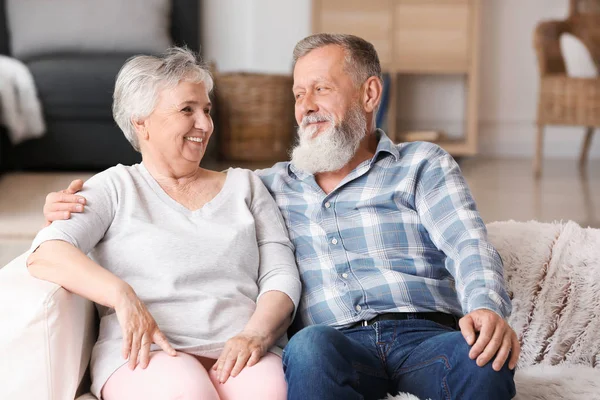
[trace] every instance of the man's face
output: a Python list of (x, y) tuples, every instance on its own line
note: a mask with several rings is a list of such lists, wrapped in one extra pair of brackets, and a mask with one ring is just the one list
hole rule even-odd
[(359, 99), (359, 91), (349, 73), (344, 70), (345, 60), (345, 52), (340, 46), (329, 45), (314, 50), (297, 60), (294, 70), (294, 81), (293, 92), (296, 100), (295, 105), (295, 115), (297, 123), (301, 126), (304, 119), (310, 116), (304, 128), (314, 136), (320, 135), (331, 122), (337, 125), (341, 123), (350, 108), (355, 107)]
[(291, 162), (297, 167), (311, 174), (340, 170), (352, 160), (366, 132), (366, 116), (359, 100), (359, 91), (351, 77), (343, 68), (345, 61), (345, 54), (341, 47), (332, 45), (314, 50), (298, 60), (294, 72), (294, 93), (296, 100), (296, 119), (299, 125), (298, 130), (299, 142), (293, 150)]

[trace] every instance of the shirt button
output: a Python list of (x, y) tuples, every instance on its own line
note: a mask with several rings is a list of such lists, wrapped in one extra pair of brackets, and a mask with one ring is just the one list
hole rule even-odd
[(342, 276), (345, 280), (346, 279), (348, 278), (348, 274), (347, 273), (343, 273)]
[(325, 205), (325, 207), (329, 209), (331, 206), (330, 202), (326, 202)]
[(336, 244), (338, 243), (337, 239), (333, 238), (331, 241), (331, 243), (335, 245)]
[(356, 305), (355, 309), (358, 311), (362, 311), (360, 310), (362, 309), (360, 305)]

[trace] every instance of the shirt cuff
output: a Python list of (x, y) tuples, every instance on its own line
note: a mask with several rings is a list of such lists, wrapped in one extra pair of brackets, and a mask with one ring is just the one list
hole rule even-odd
[(480, 291), (475, 295), (470, 297), (466, 309), (467, 313), (480, 309), (486, 309), (494, 312), (504, 319), (511, 315), (511, 304), (506, 302), (499, 294), (491, 290), (486, 290), (484, 291)]

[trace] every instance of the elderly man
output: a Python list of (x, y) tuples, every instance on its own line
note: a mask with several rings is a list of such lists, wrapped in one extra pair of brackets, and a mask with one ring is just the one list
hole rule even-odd
[[(280, 207), (296, 250), (296, 258), (304, 287), (298, 314), (300, 329), (285, 348), (283, 358), (290, 399), (381, 399), (388, 393), (409, 392), (425, 399), (509, 399), (515, 395), (513, 372), (520, 350), (516, 336), (505, 320), (512, 308), (504, 283), (501, 259), (487, 239), (486, 230), (468, 188), (454, 159), (437, 145), (422, 142), (393, 144), (383, 131), (375, 128), (375, 116), (382, 94), (381, 67), (373, 45), (352, 35), (317, 34), (299, 41), (294, 51), (294, 92), (299, 141), (289, 161), (258, 172)], [(81, 185), (76, 182), (64, 193), (50, 194), (44, 211), (48, 220), (68, 218), (80, 197), (72, 195)]]

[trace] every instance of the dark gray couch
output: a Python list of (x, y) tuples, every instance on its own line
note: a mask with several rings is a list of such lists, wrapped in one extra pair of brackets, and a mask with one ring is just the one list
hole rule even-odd
[[(27, 141), (17, 146), (10, 145), (5, 131), (0, 133), (0, 168), (4, 170), (11, 169), (36, 170), (101, 170), (119, 163), (128, 164), (139, 162), (140, 154), (135, 152), (113, 120), (111, 111), (112, 95), (116, 75), (122, 65), (132, 54), (80, 54), (59, 54), (24, 61), (33, 75), (44, 112), (47, 129), (45, 137)], [(186, 45), (193, 50), (199, 51), (199, 0), (173, 0), (171, 33), (175, 45)], [(0, 0), (0, 54), (11, 55), (4, 0)]]

